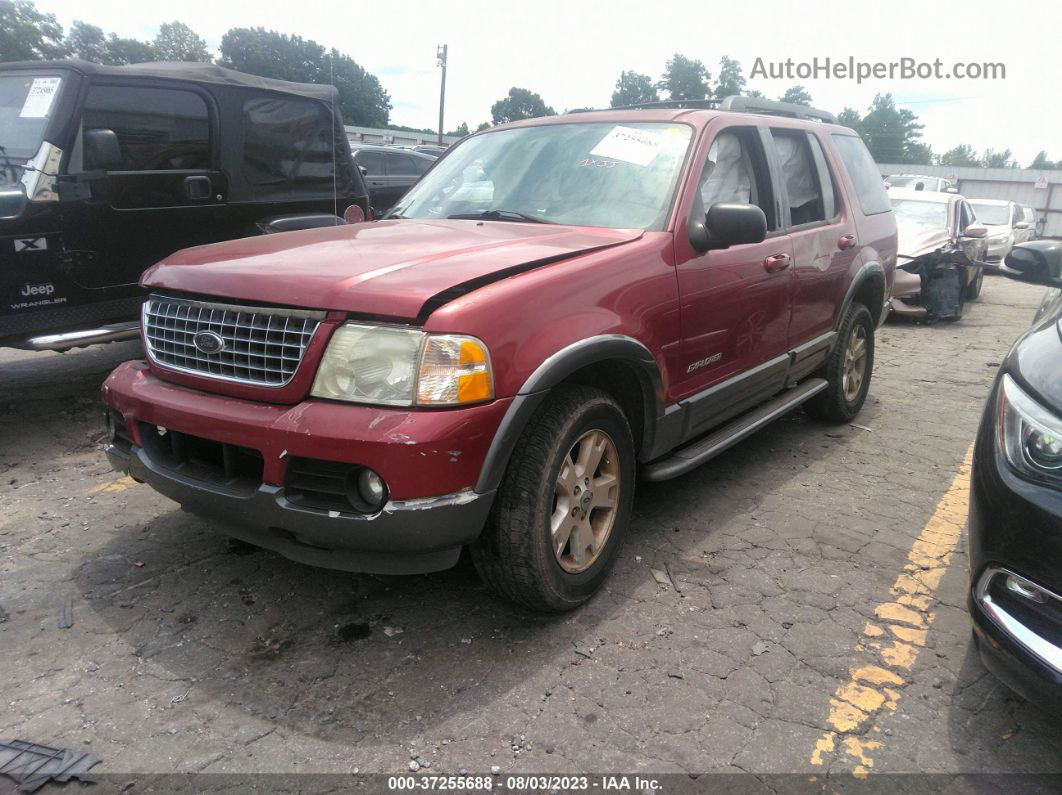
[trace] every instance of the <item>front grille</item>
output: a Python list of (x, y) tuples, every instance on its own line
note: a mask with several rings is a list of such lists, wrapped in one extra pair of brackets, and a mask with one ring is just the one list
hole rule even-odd
[[(325, 313), (302, 310), (238, 306), (151, 295), (144, 305), (143, 326), (149, 356), (156, 363), (171, 369), (228, 381), (279, 388), (289, 383), (300, 365), (306, 349)], [(211, 352), (195, 344), (196, 336), (202, 332), (212, 332), (224, 342), (219, 351)]]

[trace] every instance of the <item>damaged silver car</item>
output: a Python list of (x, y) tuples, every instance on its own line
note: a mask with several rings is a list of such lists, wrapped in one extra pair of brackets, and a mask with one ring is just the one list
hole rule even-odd
[(892, 189), (889, 193), (897, 224), (899, 253), (890, 309), (896, 315), (933, 320), (956, 320), (961, 318), (965, 301), (976, 299), (982, 289), (987, 230), (978, 220), (969, 202), (960, 195), (953, 193)]

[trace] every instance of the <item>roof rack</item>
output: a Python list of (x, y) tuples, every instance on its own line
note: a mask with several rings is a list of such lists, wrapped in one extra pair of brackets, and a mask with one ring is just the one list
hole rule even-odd
[[(838, 123), (835, 115), (829, 112), (794, 103), (789, 103), (739, 95), (732, 95), (722, 99), (678, 100), (667, 100), (642, 103), (599, 110), (658, 109), (701, 109), (766, 114), (815, 120), (827, 123)], [(594, 109), (581, 109), (580, 112), (594, 112)]]

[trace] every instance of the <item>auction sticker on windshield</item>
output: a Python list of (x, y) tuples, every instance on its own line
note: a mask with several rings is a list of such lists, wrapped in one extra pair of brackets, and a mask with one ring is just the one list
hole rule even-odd
[(619, 125), (611, 130), (590, 152), (591, 155), (617, 160), (643, 167), (649, 165), (662, 149), (664, 143), (661, 134)]
[(61, 77), (40, 77), (34, 78), (20, 113), (20, 118), (43, 118), (47, 116), (58, 89), (61, 81)]

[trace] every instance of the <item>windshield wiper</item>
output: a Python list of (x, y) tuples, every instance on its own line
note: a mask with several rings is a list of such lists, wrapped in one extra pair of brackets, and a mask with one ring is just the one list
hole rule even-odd
[(543, 218), (512, 210), (499, 209), (495, 208), (476, 213), (462, 213), (447, 215), (447, 219), (482, 220), (513, 221), (547, 224), (554, 224), (555, 222)]

